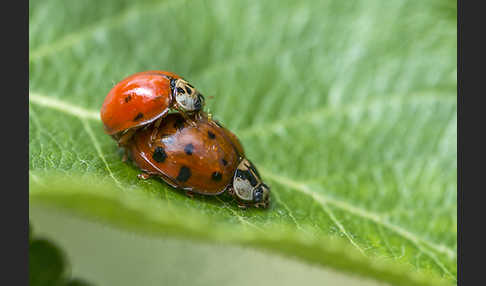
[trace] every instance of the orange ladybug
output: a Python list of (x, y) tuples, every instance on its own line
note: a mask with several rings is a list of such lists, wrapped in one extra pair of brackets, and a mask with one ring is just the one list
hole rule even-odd
[(170, 109), (178, 110), (187, 120), (189, 115), (196, 113), (202, 109), (204, 104), (204, 97), (190, 84), (179, 76), (171, 72), (154, 70), (136, 73), (122, 80), (112, 88), (106, 97), (102, 106), (100, 114), (104, 127), (105, 132), (110, 135), (119, 142), (119, 145), (124, 145), (138, 128), (151, 123), (160, 124), (160, 120), (166, 116)]
[[(266, 208), (269, 203), (269, 187), (262, 182), (261, 178), (253, 164), (245, 158), (243, 148), (235, 135), (218, 123), (210, 119), (204, 114), (195, 119), (196, 126), (189, 123), (181, 114), (174, 113), (168, 115), (157, 128), (155, 126), (137, 131), (127, 145), (130, 154), (133, 161), (143, 172), (138, 178), (146, 179), (152, 176), (159, 176), (168, 184), (174, 188), (205, 195), (218, 195), (226, 191), (238, 200), (240, 207), (245, 208), (249, 205)], [(156, 133), (151, 129), (157, 129)], [(152, 134), (156, 134), (154, 139)]]

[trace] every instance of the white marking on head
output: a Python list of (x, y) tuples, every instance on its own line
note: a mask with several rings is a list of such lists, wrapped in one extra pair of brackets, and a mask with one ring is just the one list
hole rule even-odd
[(183, 110), (190, 112), (197, 111), (201, 110), (204, 104), (204, 98), (196, 89), (192, 87), (189, 83), (182, 79), (177, 79), (174, 85), (174, 92), (176, 101)]

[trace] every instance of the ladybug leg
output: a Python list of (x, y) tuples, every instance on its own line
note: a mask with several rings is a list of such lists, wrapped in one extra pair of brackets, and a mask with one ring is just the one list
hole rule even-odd
[(195, 120), (186, 115), (184, 115), (185, 118), (189, 123), (192, 127), (197, 127), (197, 125), (195, 121), (193, 121)]
[(204, 113), (200, 110), (201, 111), (196, 111), (193, 115), (194, 119), (197, 121), (198, 121), (204, 118), (205, 117), (209, 119), (210, 122), (211, 120), (211, 115), (210, 113), (202, 114)]
[(186, 197), (187, 196), (192, 199), (194, 198), (194, 193), (190, 191), (186, 191), (185, 195), (186, 193)]
[(193, 118), (191, 118), (188, 114), (183, 111), (180, 111), (181, 114), (186, 121), (193, 127), (197, 127), (197, 125)]
[(239, 208), (243, 210), (247, 209), (248, 207), (248, 205), (240, 201), (236, 198), (236, 195), (233, 188), (232, 187), (227, 190), (227, 191), (229, 195), (233, 197), (233, 201), (236, 201), (238, 205)]
[(266, 208), (269, 206), (267, 204), (263, 203), (256, 203), (254, 206), (254, 207), (259, 208)]
[(244, 210), (248, 209), (248, 206), (246, 204), (239, 202), (238, 203), (238, 207), (243, 210)]
[(123, 146), (127, 144), (127, 143), (132, 137), (136, 130), (134, 129), (136, 128), (131, 128), (133, 129), (130, 129), (122, 135), (120, 137), (118, 140), (118, 144), (119, 146)]
[(155, 128), (159, 128), (159, 127), (161, 123), (163, 118), (162, 117), (157, 120), (156, 121), (154, 124)]
[(150, 174), (142, 172), (143, 173), (141, 173), (136, 176), (140, 179), (141, 179), (145, 180), (150, 178), (151, 176)]
[[(183, 116), (184, 120), (185, 120), (193, 127), (197, 127), (196, 123), (195, 123), (194, 119), (190, 118), (190, 116), (186, 113), (185, 109), (184, 111), (176, 101), (175, 104), (173, 108), (175, 110)], [(175, 99), (174, 100), (175, 102)]]
[(152, 133), (150, 137), (151, 144), (152, 142), (153, 144), (156, 138), (158, 133), (159, 127), (162, 121), (162, 118), (160, 118), (156, 120), (154, 124), (154, 128), (152, 129)]
[(129, 156), (128, 151), (127, 149), (124, 149), (124, 153), (122, 159), (123, 162), (126, 162), (127, 161)]

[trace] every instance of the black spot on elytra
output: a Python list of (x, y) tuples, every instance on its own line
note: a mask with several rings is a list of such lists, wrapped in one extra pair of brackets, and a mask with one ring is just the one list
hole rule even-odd
[(186, 91), (190, 96), (192, 94), (192, 90), (188, 87), (186, 85), (185, 89)]
[(182, 118), (177, 118), (174, 124), (174, 128), (176, 128), (178, 130), (182, 130), (184, 127), (184, 119)]
[(138, 113), (134, 119), (133, 120), (133, 121), (137, 121), (143, 118), (144, 114), (143, 116), (143, 113)]
[(127, 95), (129, 96), (125, 97), (124, 101), (127, 103), (131, 100), (131, 95)]
[(188, 83), (186, 84), (192, 88), (195, 88), (190, 84)]
[(254, 176), (248, 171), (244, 171), (239, 169), (237, 169), (236, 173), (236, 177), (243, 179), (241, 180), (245, 180), (249, 181), (252, 186), (256, 186), (258, 182)]
[(214, 139), (216, 137), (215, 134), (210, 131), (208, 131), (208, 135), (210, 139)]
[(186, 167), (187, 166), (182, 166), (176, 179), (177, 181), (181, 182), (185, 182), (191, 177), (191, 173), (190, 168)]
[(222, 174), (219, 172), (213, 172), (211, 177), (212, 179), (212, 180), (216, 181), (220, 181), (222, 178)]
[(164, 162), (167, 157), (167, 155), (162, 147), (156, 147), (156, 148), (152, 156), (152, 157), (155, 161), (159, 163)]
[(178, 93), (183, 94), (186, 92), (180, 87), (178, 87), (177, 90)]
[(184, 148), (184, 152), (188, 155), (192, 155), (194, 148), (195, 147), (191, 144), (187, 144)]
[(221, 160), (223, 165), (225, 166), (229, 163), (224, 159)]

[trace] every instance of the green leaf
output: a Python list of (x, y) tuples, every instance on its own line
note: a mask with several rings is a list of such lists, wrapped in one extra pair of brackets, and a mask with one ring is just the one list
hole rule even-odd
[[(455, 283), (457, 258), (456, 175), (456, 6), (442, 1), (246, 1), (202, 0), (184, 1), (70, 1), (29, 1), (30, 79), (29, 104), (30, 124), (30, 203), (42, 203), (130, 230), (157, 235), (167, 234), (204, 240), (248, 245), (398, 285), (446, 285)], [(248, 155), (272, 189), (272, 204), (269, 210), (240, 210), (227, 196), (190, 198), (155, 179), (139, 182), (135, 166), (121, 161), (122, 153), (111, 138), (104, 133), (98, 115), (105, 96), (113, 84), (132, 73), (150, 69), (170, 70), (184, 76), (206, 96), (208, 110), (240, 138)]]

